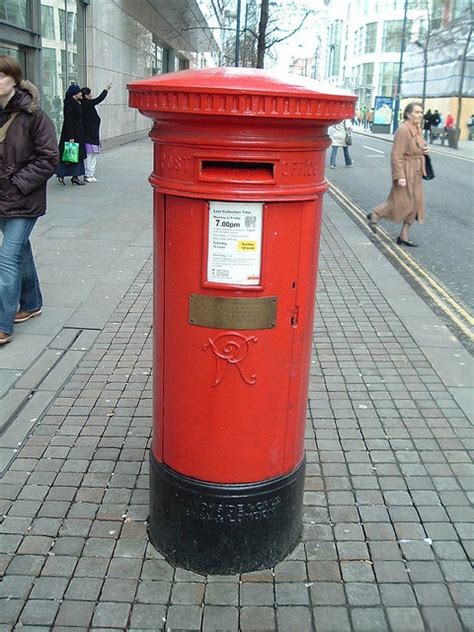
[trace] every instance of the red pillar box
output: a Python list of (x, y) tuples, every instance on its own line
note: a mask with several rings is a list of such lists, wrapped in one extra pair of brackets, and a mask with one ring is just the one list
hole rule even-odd
[(151, 455), (149, 536), (170, 563), (202, 573), (232, 574), (270, 567), (285, 557), (297, 543), (301, 534), (304, 475), (304, 436), (323, 192), (328, 188), (323, 177), (328, 125), (353, 116), (355, 96), (339, 90), (323, 91), (318, 83), (293, 77), (281, 80), (261, 70), (219, 68), (182, 71), (129, 84), (129, 104), (153, 120), (154, 166), (150, 181), (154, 189), (154, 431)]

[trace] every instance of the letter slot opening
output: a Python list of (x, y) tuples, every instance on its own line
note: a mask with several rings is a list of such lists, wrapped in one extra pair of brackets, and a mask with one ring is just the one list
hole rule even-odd
[(212, 160), (201, 160), (200, 179), (215, 182), (262, 183), (274, 182), (274, 163), (264, 162), (216, 161)]

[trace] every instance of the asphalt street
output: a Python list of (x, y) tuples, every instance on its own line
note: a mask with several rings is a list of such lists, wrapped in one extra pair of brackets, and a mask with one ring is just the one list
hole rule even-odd
[[(426, 223), (422, 226), (415, 224), (409, 236), (420, 246), (409, 250), (414, 259), (442, 283), (454, 298), (470, 310), (474, 308), (473, 280), (474, 276), (473, 231), (473, 214), (474, 162), (466, 158), (438, 153), (434, 144), (431, 155), (436, 176), (434, 180), (425, 183)], [(345, 168), (342, 149), (338, 153), (336, 170), (327, 170), (327, 179), (368, 213), (377, 205), (384, 201), (389, 192), (391, 184), (390, 165), (390, 155), (392, 144), (384, 140), (353, 134), (354, 143), (350, 149), (354, 167)], [(399, 233), (399, 225), (384, 221), (382, 227), (395, 238)]]

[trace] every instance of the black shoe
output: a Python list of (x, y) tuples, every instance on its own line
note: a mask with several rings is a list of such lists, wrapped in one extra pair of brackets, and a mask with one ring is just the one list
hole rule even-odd
[(377, 230), (377, 222), (373, 221), (372, 219), (373, 213), (369, 213), (367, 216), (369, 227), (374, 234), (376, 234)]
[(400, 245), (404, 245), (410, 247), (417, 247), (419, 246), (415, 243), (409, 240), (403, 240), (399, 235), (397, 238), (397, 244)]
[(85, 182), (81, 181), (80, 181), (78, 177), (72, 177), (71, 179), (71, 183), (74, 184), (82, 186), (86, 184)]
[(57, 179), (58, 183), (62, 184), (62, 185), (66, 186), (66, 183), (64, 181), (64, 177), (57, 176)]

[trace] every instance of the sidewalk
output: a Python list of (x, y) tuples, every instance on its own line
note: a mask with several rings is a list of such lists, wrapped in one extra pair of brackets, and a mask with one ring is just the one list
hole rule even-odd
[(326, 195), (310, 388), (306, 442), (307, 462), (304, 538), (290, 557), (271, 570), (231, 577), (201, 576), (169, 566), (146, 540), (145, 520), (148, 513), (147, 447), (151, 433), (151, 188), (146, 179), (151, 169), (151, 143), (147, 140), (106, 151), (99, 159), (98, 184), (80, 188), (50, 183), (50, 211), (35, 230), (34, 245), (46, 299), (44, 316), (15, 328), (14, 341), (0, 351), (0, 577), (0, 631), (69, 632), (138, 630), (253, 630), (359, 632), (455, 632), (474, 629), (474, 577), (469, 558), (474, 553), (472, 495), (472, 358), (367, 237)]
[[(459, 145), (457, 150), (449, 147), (447, 143), (443, 146), (441, 145), (440, 141), (437, 141), (430, 145), (430, 150), (435, 152), (453, 156), (461, 157), (468, 159), (474, 160), (474, 141), (459, 141)], [(353, 126), (352, 131), (357, 134), (391, 142), (393, 142), (393, 134), (385, 134), (373, 133), (370, 131), (357, 126)]]

